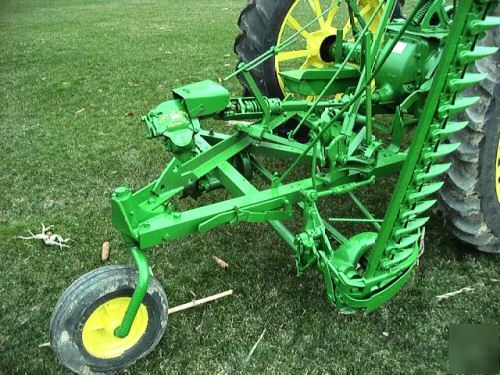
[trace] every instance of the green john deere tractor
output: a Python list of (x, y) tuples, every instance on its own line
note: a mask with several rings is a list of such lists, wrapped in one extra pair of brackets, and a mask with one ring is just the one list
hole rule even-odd
[[(403, 19), (397, 0), (251, 0), (239, 19), (241, 31), (234, 48), (241, 60), (235, 72), (219, 82), (205, 80), (174, 89), (171, 100), (164, 101), (143, 117), (148, 136), (162, 141), (172, 157), (158, 178), (134, 192), (125, 186), (116, 189), (112, 198), (112, 221), (132, 255), (137, 267), (109, 266), (92, 271), (75, 281), (61, 296), (50, 321), (51, 346), (63, 364), (77, 373), (114, 371), (130, 365), (154, 349), (166, 329), (168, 314), (166, 294), (148, 265), (146, 249), (192, 234), (203, 234), (218, 227), (237, 222), (267, 222), (291, 249), (298, 275), (314, 268), (324, 276), (326, 298), (342, 313), (372, 312), (391, 299), (410, 280), (423, 249), (422, 241), (431, 208), (439, 204), (456, 236), (484, 251), (499, 252), (500, 198), (499, 107), (496, 102), (498, 76), (497, 49), (499, 17), (493, 16), (499, 2), (487, 0), (458, 0), (446, 7), (442, 0), (418, 0)], [(188, 196), (196, 197), (223, 188), (233, 197), (183, 211), (178, 206), (178, 199)], [(384, 183), (390, 196), (379, 213), (366, 202), (370, 187), (377, 183)], [(245, 96), (231, 97), (223, 83), (238, 77), (246, 89)], [(207, 127), (205, 120), (231, 121), (234, 126), (228, 135)], [(351, 200), (358, 213), (348, 218), (335, 209), (335, 202)], [(325, 214), (320, 203), (327, 199), (334, 209)], [(288, 225), (298, 215), (303, 221), (299, 229)], [(342, 230), (337, 223), (348, 223), (350, 234)]]

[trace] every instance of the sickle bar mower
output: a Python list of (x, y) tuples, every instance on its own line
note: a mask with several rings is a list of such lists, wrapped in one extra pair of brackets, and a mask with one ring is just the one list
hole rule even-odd
[[(394, 296), (410, 278), (418, 260), (423, 227), (429, 218), (425, 214), (436, 202), (432, 197), (441, 187), (440, 177), (451, 165), (440, 160), (460, 145), (448, 142), (448, 137), (464, 128), (468, 123), (453, 121), (453, 116), (477, 102), (477, 98), (456, 96), (460, 91), (483, 80), (484, 74), (466, 72), (468, 63), (495, 53), (497, 49), (476, 46), (477, 40), (488, 30), (499, 26), (499, 19), (486, 15), (496, 6), (496, 2), (477, 0), (458, 0), (455, 7), (445, 8), (441, 1), (421, 0), (406, 20), (391, 18), (397, 1), (388, 0), (365, 12), (358, 8), (360, 2), (348, 1), (351, 30), (345, 34), (341, 28), (324, 39), (320, 49), (325, 65), (280, 72), (280, 81), (288, 94), (283, 98), (264, 97), (251, 71), (281, 54), (311, 25), (329, 15), (338, 1), (293, 35), (255, 60), (241, 65), (228, 79), (238, 76), (252, 94), (248, 96), (232, 98), (223, 84), (208, 80), (173, 89), (173, 99), (162, 103), (143, 117), (150, 138), (161, 138), (173, 157), (157, 179), (135, 193), (123, 186), (115, 190), (112, 200), (112, 221), (133, 253), (138, 269), (106, 267), (80, 279), (67, 290), (54, 314), (51, 327), (52, 346), (65, 365), (77, 372), (82, 366), (101, 371), (122, 368), (153, 349), (163, 333), (166, 321), (164, 292), (149, 271), (144, 250), (190, 234), (202, 234), (226, 224), (238, 222), (267, 222), (293, 251), (298, 274), (315, 267), (324, 275), (327, 297), (336, 308), (344, 312), (373, 311)], [(364, 219), (341, 219), (371, 223), (375, 229), (346, 238), (319, 214), (317, 202), (323, 199), (343, 199), (350, 196), (365, 215)], [(398, 177), (383, 219), (377, 221), (354, 193), (358, 188), (375, 184), (379, 179), (391, 175)], [(181, 212), (176, 209), (173, 198), (200, 195), (216, 189), (226, 189), (234, 198)], [(92, 318), (105, 303), (117, 314), (106, 335), (91, 325)], [(224, 134), (202, 127), (206, 118), (236, 123), (232, 134)], [(283, 174), (271, 173), (264, 164), (262, 157), (287, 160), (291, 164)], [(303, 230), (293, 234), (285, 225), (298, 211), (303, 214)], [(268, 187), (260, 191), (251, 181), (254, 172), (268, 180)], [(292, 172), (299, 166), (309, 166), (310, 174), (296, 180)], [(391, 115), (391, 122), (382, 126), (373, 117), (379, 114)], [(80, 302), (69, 310), (66, 305), (69, 297)], [(93, 279), (93, 294), (82, 287)], [(80, 324), (68, 328), (67, 315)], [(63, 330), (70, 333), (71, 340), (60, 340)], [(297, 141), (297, 135), (306, 133), (308, 140)], [(118, 287), (109, 293), (106, 283)], [(385, 135), (378, 134), (381, 127), (385, 127)]]

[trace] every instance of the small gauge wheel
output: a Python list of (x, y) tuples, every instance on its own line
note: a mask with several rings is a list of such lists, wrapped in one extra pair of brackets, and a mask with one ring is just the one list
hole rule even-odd
[(138, 276), (137, 269), (129, 266), (108, 266), (89, 272), (78, 279), (64, 292), (56, 306), (51, 319), (50, 328), (51, 347), (63, 365), (77, 373), (102, 372), (115, 371), (129, 366), (152, 351), (163, 336), (167, 323), (168, 304), (164, 290), (156, 279), (151, 275), (147, 293), (139, 309), (129, 334), (123, 338), (115, 336), (115, 330), (119, 327), (131, 299)]

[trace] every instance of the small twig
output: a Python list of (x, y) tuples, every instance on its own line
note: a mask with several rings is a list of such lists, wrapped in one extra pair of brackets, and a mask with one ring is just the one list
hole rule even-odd
[(47, 343), (43, 343), (37, 346), (40, 348), (45, 347), (50, 347), (50, 342), (45, 342)]
[(233, 290), (228, 290), (228, 291), (211, 296), (201, 299), (192, 301), (188, 303), (184, 304), (171, 308), (168, 310), (168, 314), (172, 314), (181, 311), (210, 302), (233, 294)]
[(461, 294), (467, 292), (473, 292), (474, 290), (474, 288), (470, 287), (465, 287), (458, 290), (440, 295), (436, 296), (437, 300), (439, 301), (447, 299), (456, 295)]
[(423, 255), (425, 251), (425, 244), (426, 236), (425, 238), (426, 232), (426, 228), (425, 225), (422, 229), (420, 241), (419, 243), (420, 247), (420, 253), (418, 257), (420, 258)]
[[(462, 288), (458, 290), (436, 296), (439, 302), (440, 301), (446, 299), (447, 299), (456, 295), (468, 292), (473, 292), (477, 290), (477, 289), (485, 286), (486, 285), (484, 282), (480, 282), (476, 284), (471, 286)], [(492, 282), (500, 282), (500, 280), (492, 278), (488, 279)]]
[(251, 349), (248, 355), (245, 360), (245, 362), (249, 362), (249, 361), (251, 357), (255, 351), (257, 347), (263, 338), (264, 335), (266, 331), (265, 327), (262, 333)]
[(425, 251), (425, 240), (426, 240), (425, 236), (426, 230), (425, 225), (422, 229), (421, 236), (419, 243), (419, 245), (420, 251), (418, 255), (416, 265), (418, 269), (420, 266), (420, 259), (424, 253)]

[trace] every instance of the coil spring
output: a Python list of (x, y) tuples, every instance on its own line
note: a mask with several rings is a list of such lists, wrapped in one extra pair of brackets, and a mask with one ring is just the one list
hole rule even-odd
[(260, 107), (257, 101), (253, 99), (246, 99), (242, 101), (237, 103), (235, 108), (237, 112), (244, 113), (256, 113), (261, 111)]
[(426, 14), (432, 6), (433, 2), (432, 0), (428, 0), (417, 12), (412, 22), (412, 25), (416, 26), (420, 25), (424, 18)]

